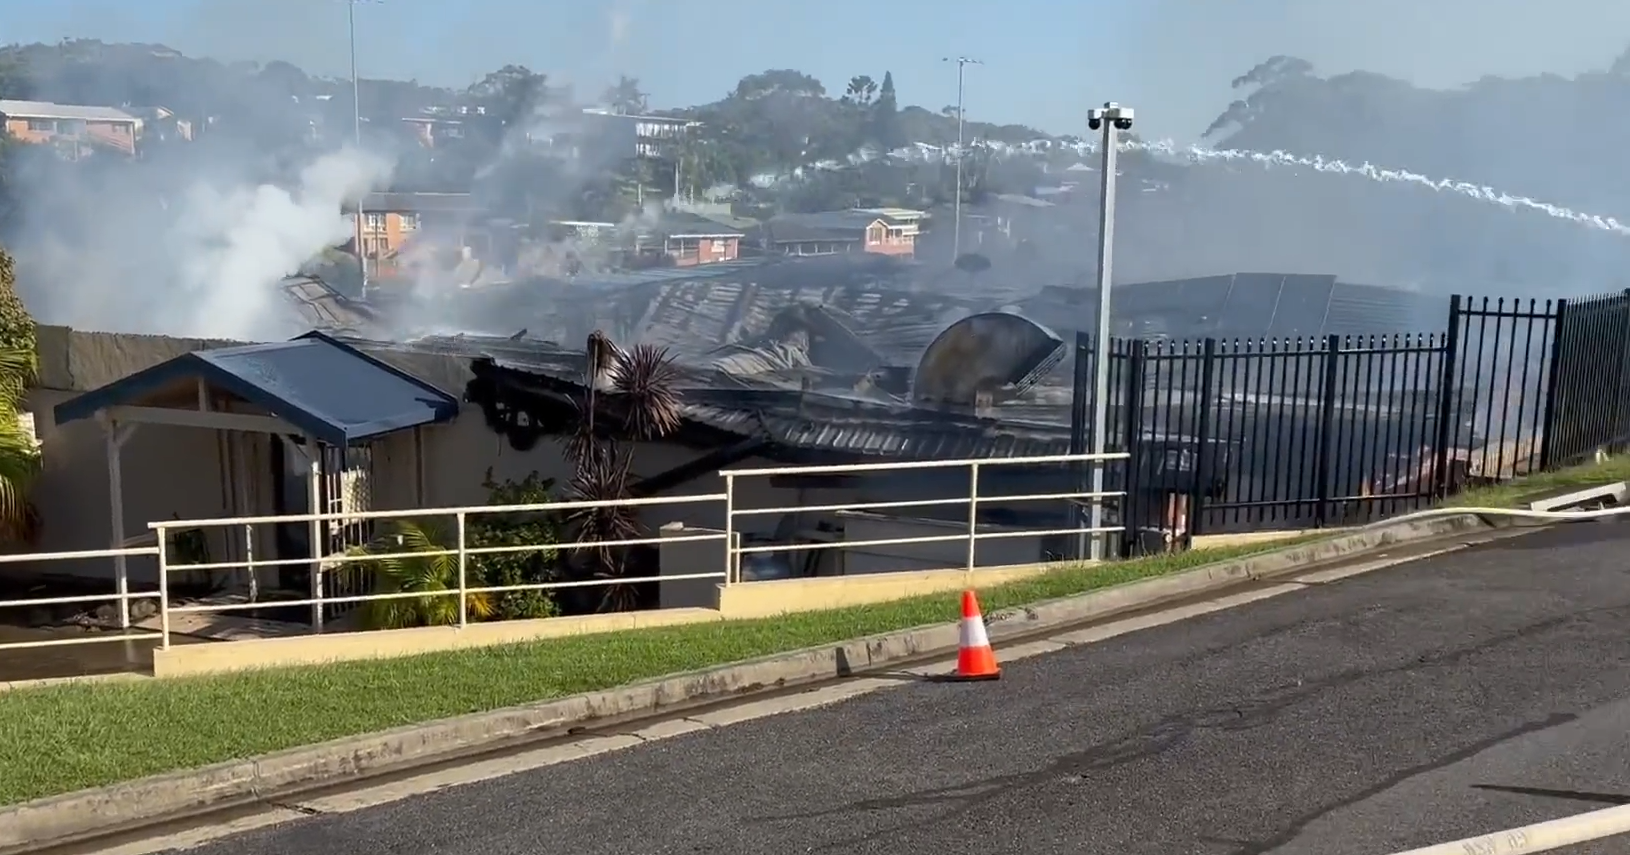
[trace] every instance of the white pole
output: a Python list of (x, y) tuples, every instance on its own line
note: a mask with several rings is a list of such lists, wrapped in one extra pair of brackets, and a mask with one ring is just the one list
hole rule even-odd
[(964, 110), (964, 84), (966, 60), (959, 58), (957, 62), (958, 82), (957, 113), (957, 138), (954, 207), (953, 262), (960, 257), (961, 206), (963, 187)]
[[(123, 439), (118, 422), (108, 421), (105, 425), (106, 451), (109, 485), (111, 535), (110, 548), (122, 550), (126, 536), (122, 478), (122, 451)], [(129, 629), (131, 622), (129, 603), (128, 563), (125, 555), (120, 554), (114, 557), (115, 580), (120, 614), (120, 625), (122, 629)]]
[[(358, 0), (345, 0), (348, 11), (348, 22), (350, 73), (353, 92), (353, 111), (354, 143), (359, 152), (362, 145), (361, 132), (359, 81), (357, 71), (356, 48), (355, 8)], [(356, 214), (355, 237), (360, 270), (362, 295), (366, 296), (368, 285), (368, 270), (363, 244), (363, 228), (364, 214), (362, 208), (362, 198), (358, 198)]]
[(961, 203), (963, 189), (964, 119), (965, 67), (970, 64), (982, 64), (981, 61), (963, 56), (954, 58), (946, 57), (941, 61), (956, 63), (958, 76), (956, 109), (957, 115), (956, 184), (954, 197), (953, 252), (953, 264), (960, 255)]
[[(1111, 300), (1117, 156), (1117, 137), (1116, 122), (1106, 117), (1102, 122), (1102, 172), (1097, 286), (1099, 293), (1092, 450), (1096, 456), (1107, 452), (1107, 430), (1110, 369)], [(1091, 525), (1093, 531), (1090, 556), (1092, 560), (1102, 560), (1105, 556), (1106, 537), (1103, 528), (1103, 497), (1099, 495), (1092, 498)], [(1104, 489), (1104, 463), (1099, 459), (1093, 461), (1092, 491), (1100, 495)]]

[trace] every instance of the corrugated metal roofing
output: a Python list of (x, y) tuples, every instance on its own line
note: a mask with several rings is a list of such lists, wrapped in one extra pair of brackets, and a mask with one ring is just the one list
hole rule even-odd
[(135, 404), (188, 380), (197, 379), (242, 398), (328, 444), (338, 446), (411, 427), (448, 421), (457, 415), (458, 401), (440, 390), (336, 340), (315, 332), (290, 341), (195, 351), (124, 378), (59, 404), (53, 412), (58, 424), (90, 417), (105, 408)]
[(48, 102), (0, 99), (0, 114), (21, 119), (64, 119), (68, 120), (136, 122), (136, 117), (122, 110), (110, 107), (60, 104)]

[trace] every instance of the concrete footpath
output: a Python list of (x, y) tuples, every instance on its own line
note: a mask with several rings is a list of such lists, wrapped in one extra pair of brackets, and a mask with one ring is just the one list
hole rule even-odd
[[(367, 808), (326, 815), (320, 804), (290, 806), (292, 821), (205, 843), (200, 855), (427, 855), (440, 852), (545, 855), (836, 853), (1185, 853), (1378, 855), (1630, 801), (1630, 522), (1571, 525), (1505, 540), (1007, 664), (1002, 682), (960, 686), (901, 674), (896, 685), (825, 706), (714, 728)], [(1628, 841), (1568, 849), (1571, 854), (1624, 852)]]

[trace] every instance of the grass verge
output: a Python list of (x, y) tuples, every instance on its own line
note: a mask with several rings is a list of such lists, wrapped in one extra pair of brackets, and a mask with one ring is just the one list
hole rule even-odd
[[(957, 595), (939, 594), (881, 604), (789, 615), (771, 619), (692, 625), (543, 640), (525, 644), (427, 654), (421, 656), (158, 681), (78, 683), (0, 693), (0, 805), (281, 750), (338, 738), (613, 687), (659, 676), (956, 619)], [(981, 606), (994, 610), (1073, 595), (1280, 548), (1303, 539), (1230, 548), (1206, 549), (1092, 567), (1075, 567), (981, 591)]]
[(1497, 485), (1472, 489), (1451, 497), (1443, 504), (1447, 507), (1485, 507), (1514, 508), (1528, 498), (1549, 490), (1590, 487), (1630, 480), (1630, 455), (1619, 455), (1600, 462), (1533, 474)]

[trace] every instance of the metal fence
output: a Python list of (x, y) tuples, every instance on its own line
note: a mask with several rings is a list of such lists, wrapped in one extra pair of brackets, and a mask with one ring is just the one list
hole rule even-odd
[[(1127, 528), (1164, 531), (1169, 539), (1198, 533), (1356, 524), (1415, 509), (1453, 492), (1589, 459), (1598, 449), (1619, 450), (1630, 444), (1630, 295), (1553, 301), (1452, 297), (1444, 332), (1264, 339), (1113, 340), (1107, 447), (1129, 453), (1124, 511)], [(1095, 347), (1089, 335), (1076, 338), (1072, 451), (1091, 447)]]
[[(533, 591), (560, 597), (564, 591), (707, 582), (729, 585), (754, 579), (743, 571), (744, 560), (767, 555), (890, 548), (882, 558), (892, 569), (972, 569), (1006, 563), (1036, 564), (1073, 551), (1049, 544), (1121, 530), (1068, 525), (1074, 505), (1121, 498), (1119, 492), (1071, 490), (1061, 474), (1075, 464), (1123, 465), (1127, 454), (1109, 454), (724, 470), (724, 493), (532, 504), (366, 511), (351, 509), (305, 514), (150, 522), (157, 545), (132, 548), (0, 556), (0, 562), (112, 559), (113, 593), (0, 600), (0, 608), (35, 608), (54, 604), (117, 605), (122, 631), (87, 632), (69, 637), (0, 643), (0, 650), (143, 639), (168, 650), (175, 634), (207, 635), (212, 616), (226, 615), (278, 623), (283, 631), (323, 631), (338, 606), (388, 608), (397, 603), (415, 611), (408, 623), (462, 626), (499, 617), (492, 605), (504, 596)], [(482, 517), (548, 517), (561, 524), (602, 514), (658, 509), (687, 517), (687, 510), (712, 509), (722, 526), (613, 539), (573, 537), (490, 546), (471, 541), (472, 523)], [(602, 572), (566, 573), (557, 561), (547, 581), (500, 583), (483, 566), (483, 557), (637, 547), (670, 547), (683, 544), (707, 544), (713, 548), (698, 562), (690, 552), (677, 573), (669, 566), (644, 575), (631, 563)], [(927, 498), (902, 494), (898, 483), (842, 486), (825, 505), (807, 502), (783, 507), (753, 507), (741, 500), (743, 482), (780, 477), (827, 479), (904, 473), (918, 486), (933, 472), (953, 474), (954, 495)], [(881, 521), (900, 530), (935, 529), (880, 538), (824, 539), (782, 527), (780, 520), (824, 515)], [(177, 562), (173, 543), (178, 532), (239, 532), (250, 546), (243, 560), (199, 563)], [(319, 551), (291, 557), (253, 548), (254, 532), (290, 525), (309, 527)], [(309, 591), (261, 597), (259, 574), (290, 568), (308, 569)], [(176, 601), (177, 578), (212, 577), (240, 593)], [(371, 544), (328, 554), (332, 529), (366, 523), (377, 532)], [(155, 587), (131, 592), (127, 558), (153, 558), (158, 571)], [(1004, 523), (1003, 513), (1017, 505), (1052, 506), (1042, 525)], [(1033, 556), (1013, 562), (979, 552), (984, 544), (1024, 541)], [(365, 585), (337, 596), (329, 578), (367, 576)], [(153, 604), (138, 626), (130, 620), (133, 600)], [(995, 478), (991, 471), (1028, 471), (1029, 478)], [(772, 519), (770, 541), (765, 543), (763, 519)], [(950, 518), (935, 517), (933, 509), (953, 508)], [(356, 629), (378, 623), (364, 613)], [(270, 627), (248, 627), (251, 635)]]

